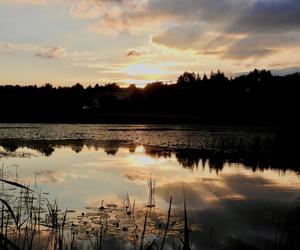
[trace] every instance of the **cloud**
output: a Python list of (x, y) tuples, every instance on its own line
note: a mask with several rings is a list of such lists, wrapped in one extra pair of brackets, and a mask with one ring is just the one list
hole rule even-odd
[(63, 183), (65, 179), (65, 174), (62, 172), (55, 171), (49, 170), (41, 170), (43, 171), (39, 171), (35, 172), (35, 176), (38, 177), (38, 181), (42, 183)]
[(159, 16), (154, 13), (153, 12), (151, 16), (150, 13), (145, 13), (144, 11), (136, 12), (132, 15), (130, 10), (126, 11), (122, 11), (120, 14), (119, 12), (113, 13), (105, 13), (100, 19), (96, 20), (89, 24), (89, 29), (95, 32), (107, 35), (113, 35), (126, 34), (133, 35), (137, 36), (138, 35), (151, 33), (156, 31), (161, 23), (165, 18), (164, 16)]
[(39, 49), (39, 46), (33, 44), (19, 43), (1, 43), (0, 41), (0, 52), (12, 53), (20, 51), (23, 52), (30, 52), (35, 51)]
[(6, 53), (10, 54), (19, 53), (29, 53), (34, 54), (36, 58), (37, 57), (44, 59), (49, 59), (68, 58), (76, 61), (83, 58), (87, 59), (92, 58), (92, 53), (85, 51), (67, 51), (66, 48), (59, 46), (49, 46), (25, 43), (1, 43), (0, 41), (0, 53)]
[[(150, 1), (150, 8), (155, 9), (162, 9), (159, 11), (170, 14), (169, 16), (177, 17), (176, 21), (177, 25), (167, 29), (154, 36), (152, 42), (180, 50), (191, 49), (197, 50), (198, 54), (202, 56), (209, 55), (225, 59), (233, 59), (237, 60), (264, 57), (269, 56), (290, 48), (297, 47), (299, 43), (298, 34), (300, 23), (300, 2), (295, 0), (287, 1), (280, 0), (274, 1), (265, 0), (235, 1), (228, 0), (214, 1), (198, 1), (188, 0), (183, 3), (179, 0), (172, 1), (166, 0), (161, 3), (156, 1)], [(205, 53), (208, 51), (218, 52), (216, 53)]]
[(111, 11), (116, 11), (116, 7), (117, 7), (124, 4), (125, 0), (66, 0), (70, 6), (72, 14), (77, 17), (87, 19), (93, 19), (99, 17), (100, 17), (110, 10)]
[(234, 24), (230, 27), (229, 32), (252, 33), (260, 33), (265, 32), (269, 33), (284, 32), (293, 30), (298, 32), (300, 28), (300, 1), (296, 0), (288, 0), (266, 1), (260, 0), (255, 3), (245, 14), (240, 16)]
[(65, 56), (66, 52), (65, 53), (65, 48), (54, 46), (52, 47), (47, 47), (41, 50), (43, 51), (39, 52), (38, 52), (34, 55), (37, 57), (44, 58), (42, 59), (47, 59), (60, 58)]
[[(115, 46), (119, 48), (114, 51), (113, 60), (116, 65), (132, 63), (146, 65), (161, 62), (178, 62), (179, 64), (173, 67), (172, 76), (169, 70), (164, 72), (165, 76), (175, 80), (175, 72), (182, 69), (200, 71), (206, 71), (215, 67), (230, 71), (243, 71), (251, 67), (263, 67), (270, 64), (280, 56), (282, 60), (288, 60), (282, 57), (284, 53), (286, 57), (299, 47), (300, 7), (300, 0), (220, 0), (216, 1), (208, 0), (118, 0), (23, 0), (0, 0), (5, 3), (34, 4), (41, 3), (48, 4), (74, 17), (82, 20), (75, 21), (85, 26), (88, 30), (97, 34), (88, 34), (93, 37), (98, 35), (105, 42), (113, 36), (124, 39), (107, 46)], [(0, 42), (0, 50), (10, 54), (16, 51), (30, 53), (41, 59), (71, 58), (87, 65), (91, 65), (91, 60), (81, 60), (82, 57), (87, 58), (93, 56), (85, 55), (81, 52), (71, 52), (57, 44), (46, 46), (7, 44), (5, 49)], [(108, 69), (104, 71), (111, 77), (114, 74), (120, 78), (128, 73), (121, 70), (125, 68), (131, 70), (126, 64), (115, 70)], [(152, 51), (154, 46), (161, 47), (160, 51)], [(99, 56), (93, 62), (96, 66), (100, 61)], [(106, 57), (102, 61), (111, 61)], [(100, 68), (97, 74), (103, 73)], [(134, 36), (138, 37), (133, 43)], [(145, 50), (139, 50), (142, 46)]]
[(134, 50), (129, 51), (126, 55), (126, 57), (138, 57), (142, 55), (142, 53), (138, 51)]
[(200, 51), (196, 54), (203, 55), (218, 55), (222, 53), (222, 51), (216, 50), (203, 50), (205, 51)]
[(153, 37), (152, 40), (154, 43), (164, 45), (173, 48), (178, 48), (183, 50), (190, 49), (194, 48), (198, 46), (199, 47), (201, 43), (201, 39), (203, 36), (205, 28), (200, 24), (190, 24), (186, 25), (180, 25), (173, 27), (162, 33)]
[(149, 178), (149, 173), (147, 171), (135, 170), (129, 169), (128, 171), (127, 169), (124, 175), (129, 181), (134, 182), (138, 184), (145, 183)]
[[(268, 47), (261, 43), (262, 39), (256, 41), (255, 46), (246, 47), (243, 53), (241, 48), (250, 40), (256, 39), (256, 35), (263, 32), (272, 33), (279, 31), (283, 37), (287, 31), (298, 31), (300, 26), (300, 2), (295, 0), (278, 0), (274, 1), (268, 0), (221, 0), (217, 1), (205, 0), (166, 0), (162, 1), (152, 0), (143, 0), (139, 1), (133, 0), (64, 0), (63, 3), (69, 5), (72, 14), (80, 18), (91, 19), (88, 23), (89, 30), (107, 35), (115, 35), (124, 34), (137, 35), (144, 33), (152, 36), (152, 42), (158, 44), (181, 50), (193, 49), (201, 55), (208, 55), (206, 51), (221, 51), (225, 53), (209, 53), (210, 56), (240, 59), (271, 55), (277, 52), (274, 46)], [(53, 58), (63, 51), (53, 48), (54, 50), (36, 53), (43, 58)], [(247, 38), (235, 36), (242, 33)], [(286, 44), (281, 43), (275, 47), (279, 48)], [(128, 56), (137, 56), (137, 54), (128, 54)], [(33, 2), (27, 0), (17, 2)], [(51, 2), (56, 0), (47, 0)]]
[(251, 58), (262, 57), (276, 53), (284, 49), (294, 47), (299, 47), (300, 41), (300, 35), (293, 33), (285, 33), (285, 35), (277, 34), (252, 34), (245, 37), (230, 45), (226, 51), (221, 56), (225, 58), (238, 59), (244, 59)]
[(107, 35), (116, 35), (124, 33), (135, 35), (152, 30), (160, 29), (157, 25), (166, 19), (165, 14), (160, 11), (151, 11), (148, 7), (152, 0), (77, 0), (63, 0), (70, 8), (72, 14), (76, 17), (90, 20), (88, 26), (89, 30)]
[(220, 23), (227, 19), (232, 19), (237, 13), (242, 12), (244, 8), (248, 6), (251, 1), (243, 0), (220, 0), (216, 1), (206, 0), (166, 0), (162, 1), (150, 0), (148, 6), (148, 10), (162, 13), (169, 16), (176, 17), (184, 21), (204, 21), (206, 22), (211, 21)]
[(276, 52), (276, 50), (265, 48), (246, 48), (242, 50), (238, 48), (232, 47), (221, 56), (224, 58), (235, 59), (237, 60), (253, 58), (262, 57), (272, 54)]
[(288, 30), (299, 30), (300, 18), (300, 2), (297, 0), (223, 0), (216, 1), (206, 0), (176, 0), (154, 1), (149, 0), (148, 11), (155, 11), (169, 16), (176, 17), (183, 22), (190, 21), (196, 21), (201, 22), (217, 30), (221, 29), (225, 32), (253, 32), (275, 30), (285, 31)]
[(222, 0), (215, 1), (207, 0), (166, 0), (162, 1), (152, 0), (66, 0), (59, 1), (55, 0), (11, 0), (3, 2), (24, 3), (43, 3), (58, 2), (63, 3), (69, 6), (72, 14), (81, 18), (94, 19), (90, 24), (91, 29), (101, 32), (101, 28), (113, 32), (120, 32), (138, 30), (144, 30), (145, 27), (154, 29), (153, 23), (174, 22), (171, 28), (169, 24), (163, 27), (163, 33), (174, 31), (174, 25), (185, 28), (192, 23), (204, 24), (215, 31), (221, 31), (224, 33), (236, 33), (263, 32), (276, 31), (299, 30), (300, 24), (300, 2), (297, 0)]

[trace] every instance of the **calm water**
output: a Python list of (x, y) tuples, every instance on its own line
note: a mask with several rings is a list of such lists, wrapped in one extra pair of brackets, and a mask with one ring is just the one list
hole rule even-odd
[[(252, 144), (259, 139), (264, 142), (257, 146), (262, 149), (274, 138), (274, 130), (240, 128), (236, 129), (218, 127), (134, 125), (126, 126), (110, 125), (23, 125), (5, 124), (0, 126), (1, 145), (0, 150), (0, 162), (8, 179), (32, 185), (38, 184), (44, 193), (49, 193), (49, 199), (57, 199), (60, 207), (82, 211), (87, 207), (100, 206), (103, 199), (105, 203), (122, 204), (128, 195), (141, 207), (148, 203), (148, 179), (153, 178), (156, 182), (156, 190), (155, 197), (157, 210), (167, 212), (170, 196), (173, 196), (173, 210), (178, 216), (182, 215), (184, 191), (187, 201), (189, 222), (199, 226), (191, 235), (192, 249), (220, 249), (230, 247), (240, 241), (252, 248), (256, 246), (262, 249), (274, 240), (277, 222), (284, 217), (292, 203), (300, 196), (300, 179), (296, 172), (266, 166), (260, 168), (236, 159), (231, 161), (223, 158), (221, 163), (192, 154), (183, 153), (178, 149), (187, 148), (192, 149), (217, 148), (222, 137), (233, 138), (245, 147)], [(130, 249), (130, 243), (120, 247)], [(231, 145), (238, 145), (235, 141)]]

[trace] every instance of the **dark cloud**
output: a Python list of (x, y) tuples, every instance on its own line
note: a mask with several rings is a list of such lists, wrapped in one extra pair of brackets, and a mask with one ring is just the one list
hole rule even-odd
[[(95, 3), (99, 6), (107, 6), (107, 10), (99, 22), (96, 22), (91, 26), (92, 30), (120, 33), (132, 34), (136, 34), (152, 27), (154, 22), (162, 27), (166, 27), (161, 32), (153, 36), (152, 41), (154, 43), (182, 50), (191, 49), (197, 51), (202, 55), (214, 55), (222, 58), (243, 59), (262, 57), (274, 54), (281, 50), (295, 46), (298, 44), (287, 43), (285, 36), (294, 40), (290, 33), (298, 33), (300, 25), (300, 1), (296, 0), (222, 0), (215, 1), (207, 0), (166, 0), (162, 1), (154, 0), (148, 0), (143, 4), (134, 0), (81, 0)], [(109, 12), (109, 4), (118, 5), (121, 10), (116, 16)], [(131, 51), (126, 56), (139, 56), (139, 52)], [(259, 35), (266, 35), (266, 38), (259, 37)], [(275, 35), (277, 37), (270, 37), (270, 34)]]
[(134, 50), (129, 51), (126, 55), (126, 57), (138, 57), (142, 55), (142, 53), (138, 51)]
[(261, 32), (276, 31), (299, 30), (300, 26), (300, 1), (298, 0), (243, 0), (221, 0), (217, 1), (205, 0), (184, 0), (166, 0), (164, 1), (150, 1), (148, 9), (150, 12), (155, 11), (167, 15), (182, 18), (184, 21), (189, 20), (198, 21), (215, 28), (215, 29), (228, 27), (227, 32), (240, 32), (244, 33), (255, 32), (253, 33)]
[(293, 30), (298, 31), (300, 30), (300, 0), (284, 0), (276, 1), (259, 1), (255, 3), (253, 7), (248, 10), (245, 14), (240, 16), (237, 21), (230, 28), (227, 32), (250, 33), (258, 33), (265, 32), (269, 33), (278, 32), (284, 32)]
[(227, 50), (221, 56), (225, 58), (238, 59), (245, 59), (250, 58), (261, 57), (279, 52), (281, 50), (288, 48), (295, 47), (299, 46), (300, 40), (300, 35), (293, 33), (285, 33), (284, 35), (278, 34), (251, 34), (229, 45)]
[(241, 48), (233, 46), (231, 46), (227, 51), (222, 54), (223, 59), (224, 58), (241, 60), (242, 59), (254, 58), (261, 57), (272, 54), (276, 52), (276, 50), (265, 48), (255, 48), (251, 47), (247, 48), (246, 47), (241, 49)]
[(204, 50), (202, 51), (198, 51), (198, 53), (196, 54), (203, 55), (219, 55), (223, 53), (222, 51), (216, 50)]
[(203, 21), (210, 21), (219, 22), (222, 20), (233, 17), (235, 13), (241, 12), (244, 7), (248, 5), (247, 1), (221, 0), (216, 1), (206, 0), (163, 0), (165, 1), (149, 0), (148, 11), (158, 12), (162, 14), (180, 18), (184, 20)]
[[(148, 32), (153, 36), (152, 41), (157, 44), (182, 50), (191, 49), (202, 55), (213, 55), (228, 59), (248, 59), (268, 56), (284, 50), (299, 46), (299, 39), (295, 41), (295, 36), (299, 36), (300, 26), (300, 0), (220, 0), (216, 1), (208, 0), (147, 0), (143, 1), (129, 0), (78, 0), (72, 4), (74, 13), (92, 19), (89, 29), (107, 34), (124, 34), (137, 35)], [(35, 56), (47, 59), (61, 57), (64, 53), (61, 48), (53, 47), (43, 51), (38, 51)], [(129, 51), (126, 57), (140, 56), (139, 51)], [(155, 27), (159, 27), (159, 33), (154, 34)]]
[[(183, 3), (179, 0), (172, 0), (160, 1), (150, 1), (149, 8), (153, 10), (158, 9), (163, 13), (178, 18), (178, 25), (167, 30), (153, 37), (153, 42), (170, 47), (180, 49), (193, 49), (198, 50), (200, 55), (218, 55), (223, 58), (240, 59), (263, 57), (273, 54), (285, 49), (299, 46), (300, 10), (300, 1), (296, 0), (279, 0), (275, 1), (261, 0), (243, 1), (245, 0), (234, 1), (230, 0), (212, 1), (202, 0), (204, 1), (188, 0)], [(210, 33), (220, 34), (214, 38), (208, 35)], [(205, 28), (200, 29), (196, 27), (200, 24)], [(208, 51), (219, 52), (217, 53), (205, 53)], [(243, 33), (244, 37), (236, 36)]]

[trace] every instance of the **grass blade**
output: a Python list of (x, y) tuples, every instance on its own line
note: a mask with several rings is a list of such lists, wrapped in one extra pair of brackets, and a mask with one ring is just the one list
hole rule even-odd
[[(10, 246), (10, 249), (19, 250), (20, 250), (20, 248), (14, 244), (14, 243), (4, 236), (0, 234), (0, 240), (4, 242), (7, 247), (7, 245)], [(7, 249), (6, 247), (5, 249)]]
[(148, 212), (146, 212), (145, 217), (144, 225), (143, 230), (141, 237), (141, 241), (140, 250), (144, 249), (143, 248), (143, 246), (145, 235), (147, 222)]
[(2, 179), (0, 179), (0, 181), (5, 183), (11, 185), (21, 188), (23, 188), (29, 191), (34, 192), (33, 190), (27, 187), (16, 182), (6, 180)]
[(190, 250), (189, 241), (189, 235), (188, 220), (187, 215), (186, 204), (185, 193), (184, 195), (184, 239), (183, 250)]
[(171, 195), (170, 200), (168, 214), (167, 222), (164, 235), (162, 243), (160, 250), (164, 250), (163, 249), (165, 242), (166, 237), (169, 225), (171, 212), (172, 201), (172, 197)]
[(14, 221), (17, 227), (18, 227), (18, 220), (17, 220), (13, 211), (9, 204), (4, 200), (0, 198), (0, 201), (6, 206)]

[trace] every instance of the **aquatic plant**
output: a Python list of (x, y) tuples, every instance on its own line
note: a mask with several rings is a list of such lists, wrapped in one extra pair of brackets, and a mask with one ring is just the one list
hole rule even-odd
[[(6, 179), (0, 179), (3, 187), (0, 198), (1, 208), (0, 249), (22, 249), (26, 250), (37, 249), (53, 249), (57, 250), (68, 249), (86, 249), (99, 250), (110, 249), (109, 246), (105, 246), (106, 239), (110, 239), (116, 237), (126, 242), (130, 242), (134, 249), (157, 249), (164, 250), (166, 243), (173, 239), (173, 248), (175, 249), (176, 242), (180, 237), (181, 232), (185, 229), (184, 222), (178, 217), (171, 214), (172, 202), (172, 197), (170, 197), (169, 207), (167, 215), (158, 209), (153, 213), (152, 209), (156, 207), (155, 198), (155, 194), (156, 184), (154, 179), (150, 178), (148, 182), (149, 193), (147, 206), (137, 206), (134, 199), (132, 203), (128, 193), (124, 200), (123, 207), (116, 204), (107, 204), (103, 199), (98, 207), (87, 207), (85, 211), (80, 214), (74, 210), (61, 210), (56, 199), (52, 203), (49, 198), (44, 197), (36, 182), (34, 188)], [(179, 240), (177, 244), (184, 246), (188, 244), (185, 236), (183, 244)], [(5, 188), (12, 185), (14, 189)], [(187, 212), (185, 209), (185, 217)]]
[(148, 202), (146, 206), (150, 209), (150, 213), (152, 208), (155, 208), (156, 204), (155, 199), (156, 183), (154, 178), (153, 180), (152, 176), (148, 181)]
[(297, 201), (293, 202), (285, 218), (283, 218), (280, 222), (279, 220), (278, 226), (276, 232), (274, 244), (274, 250), (293, 250), (300, 249), (300, 237), (299, 239), (300, 231), (300, 200), (295, 200)]

